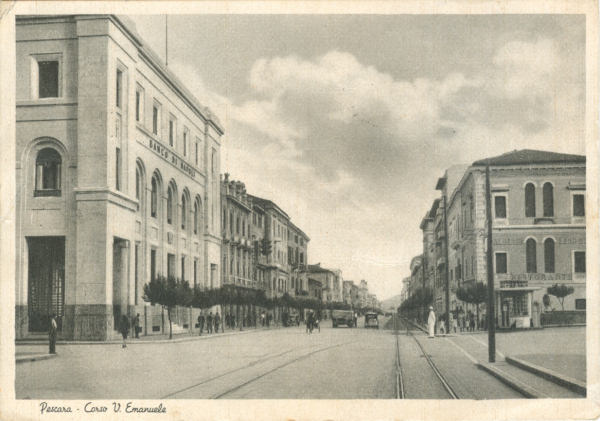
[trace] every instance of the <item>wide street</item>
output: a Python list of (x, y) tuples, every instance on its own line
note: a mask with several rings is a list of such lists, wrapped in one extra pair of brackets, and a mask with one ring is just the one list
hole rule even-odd
[[(306, 334), (304, 326), (215, 335), (206, 338), (182, 341), (137, 343), (133, 339), (125, 350), (118, 344), (81, 344), (59, 345), (57, 358), (16, 364), (16, 398), (47, 399), (57, 398), (70, 399), (209, 399), (213, 398), (236, 399), (296, 398), (301, 399), (350, 399), (354, 398), (391, 399), (398, 397), (397, 357), (396, 338), (393, 331), (364, 329), (332, 328), (330, 322), (325, 322), (319, 333)], [(486, 361), (485, 333), (457, 335), (428, 339), (422, 332), (415, 330), (409, 336), (402, 330), (398, 336), (398, 350), (405, 398), (446, 399), (452, 396), (423, 356), (423, 348), (458, 398), (482, 399), (523, 398), (522, 394), (477, 367), (472, 360)], [(573, 367), (571, 376), (585, 380), (584, 328), (564, 328), (539, 331), (498, 334), (498, 348), (512, 355), (526, 355), (543, 362), (544, 352), (556, 353), (551, 343), (562, 348), (563, 360)], [(17, 345), (17, 354), (48, 352), (43, 345)], [(566, 390), (560, 397), (578, 397)]]

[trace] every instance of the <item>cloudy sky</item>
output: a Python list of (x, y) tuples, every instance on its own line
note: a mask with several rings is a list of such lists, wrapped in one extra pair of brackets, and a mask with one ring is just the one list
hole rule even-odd
[[(423, 250), (419, 222), (436, 197), (435, 183), (447, 167), (516, 149), (530, 148), (584, 154), (585, 66), (585, 17), (574, 15), (397, 15), (393, 16), (375, 15), (170, 15), (168, 19), (168, 65), (205, 105), (213, 109), (225, 128), (221, 170), (246, 183), (248, 192), (276, 201), (310, 237), (309, 262), (342, 269), (344, 279), (365, 280), (380, 299), (400, 293), (401, 279), (409, 274), (409, 260)], [(131, 16), (141, 37), (164, 59), (165, 52), (165, 16)]]

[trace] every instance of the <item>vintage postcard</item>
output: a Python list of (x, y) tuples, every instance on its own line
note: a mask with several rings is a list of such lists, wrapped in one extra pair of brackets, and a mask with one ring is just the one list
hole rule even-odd
[(0, 4), (2, 176), (0, 184), (2, 303), (0, 420), (156, 419), (187, 420), (597, 419), (600, 415), (599, 369), (598, 172), (598, 4), (591, 1), (470, 2), (7, 2)]

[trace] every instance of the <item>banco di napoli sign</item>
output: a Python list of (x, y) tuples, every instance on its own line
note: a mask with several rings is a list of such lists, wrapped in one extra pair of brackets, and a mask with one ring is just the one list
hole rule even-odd
[(166, 161), (172, 165), (178, 168), (192, 178), (195, 178), (196, 170), (188, 164), (157, 141), (149, 137), (149, 142), (148, 146), (153, 152), (160, 156)]

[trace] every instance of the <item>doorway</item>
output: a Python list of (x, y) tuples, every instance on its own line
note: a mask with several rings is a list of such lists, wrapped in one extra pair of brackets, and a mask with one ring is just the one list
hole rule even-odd
[(62, 330), (62, 319), (64, 315), (64, 289), (65, 281), (64, 277), (65, 257), (65, 237), (27, 237), (29, 255), (28, 274), (28, 315), (30, 332), (47, 332), (51, 315), (55, 314), (58, 330)]

